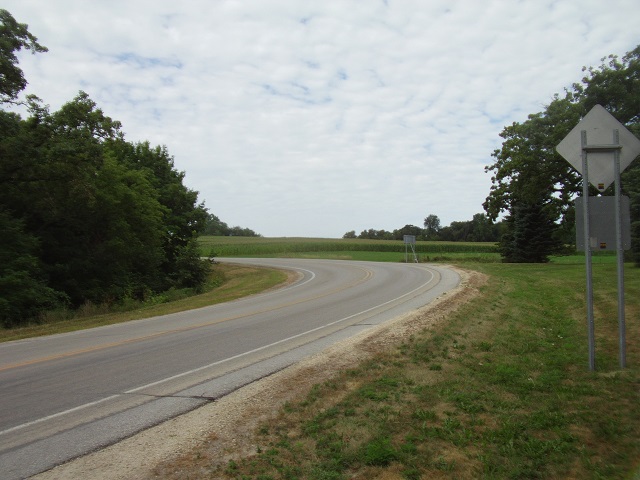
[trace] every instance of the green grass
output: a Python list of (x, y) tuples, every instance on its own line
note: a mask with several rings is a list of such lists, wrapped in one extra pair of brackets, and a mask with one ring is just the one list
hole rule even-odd
[(627, 264), (626, 274), (629, 368), (618, 369), (616, 286), (616, 265), (609, 261), (594, 265), (597, 373), (588, 371), (584, 300), (584, 265), (576, 260), (541, 265), (473, 264), (473, 268), (490, 276), (480, 295), (441, 323), (389, 349), (372, 360), (340, 373), (329, 382), (318, 384), (296, 402), (289, 402), (278, 417), (263, 424), (255, 434), (260, 453), (218, 468), (214, 457), (209, 466), (216, 478), (251, 479), (266, 478), (283, 479), (405, 478), (514, 479), (537, 478), (632, 479), (640, 461), (640, 339), (632, 332), (640, 315), (640, 270)]

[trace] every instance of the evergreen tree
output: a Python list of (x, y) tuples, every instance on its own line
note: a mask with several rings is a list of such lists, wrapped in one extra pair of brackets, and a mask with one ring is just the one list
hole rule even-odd
[(545, 204), (543, 199), (537, 202), (528, 203), (524, 202), (515, 205), (511, 213), (505, 221), (509, 227), (507, 233), (504, 234), (499, 243), (499, 249), (504, 261), (510, 263), (545, 263), (549, 261), (549, 256), (560, 252), (562, 247), (555, 234), (558, 227), (555, 223), (549, 207)]

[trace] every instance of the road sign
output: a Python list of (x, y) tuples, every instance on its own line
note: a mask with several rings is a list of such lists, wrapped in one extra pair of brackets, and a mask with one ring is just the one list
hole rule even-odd
[[(620, 359), (620, 367), (625, 369), (626, 363), (624, 289), (623, 218), (620, 173), (627, 168), (640, 152), (640, 141), (600, 105), (596, 105), (589, 112), (555, 148), (583, 177), (583, 185), (582, 205), (583, 245), (585, 250), (588, 336), (589, 348), (589, 369), (595, 371), (595, 345), (592, 270), (592, 262), (591, 207), (594, 202), (589, 195), (589, 182), (599, 190), (604, 190), (615, 181), (614, 213), (615, 223), (615, 238), (618, 270), (618, 307)], [(607, 249), (607, 239), (600, 242), (600, 248)]]
[[(600, 105), (596, 105), (569, 133), (556, 147), (557, 152), (571, 164), (579, 173), (583, 174), (582, 163), (582, 131), (586, 131), (587, 143), (586, 147), (588, 155), (589, 182), (601, 191), (609, 187), (615, 180), (614, 164), (611, 160), (611, 151), (605, 147), (620, 148), (620, 171), (624, 171), (640, 153), (640, 140), (633, 135), (628, 129)], [(612, 133), (615, 129), (619, 131), (619, 141), (614, 143)]]
[[(589, 223), (590, 227), (589, 240), (589, 246), (592, 251), (617, 251), (615, 212), (615, 197), (611, 196), (589, 196)], [(622, 246), (625, 251), (631, 249), (630, 226), (630, 206), (629, 197), (625, 196), (621, 196), (622, 224)], [(576, 217), (576, 247), (578, 251), (585, 251), (584, 224), (584, 216), (579, 214)], [(577, 213), (583, 212), (584, 197), (578, 197), (575, 201), (575, 208)]]

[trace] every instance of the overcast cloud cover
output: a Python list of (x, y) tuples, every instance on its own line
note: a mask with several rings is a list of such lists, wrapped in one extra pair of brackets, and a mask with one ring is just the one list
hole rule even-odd
[(623, 55), (640, 44), (640, 3), (636, 0), (314, 0), (91, 0), (4, 0), (2, 5), (50, 50), (44, 54), (22, 53), (19, 58), (29, 84), (26, 93), (38, 94), (54, 111), (84, 89), (107, 115), (122, 122), (127, 140), (167, 146), (178, 169), (186, 171), (186, 185), (199, 192), (208, 209), (230, 225), (250, 228), (266, 236), (340, 237), (349, 230), (379, 229), (392, 230), (408, 224), (420, 225), (428, 214), (438, 215), (443, 226), (479, 214), (490, 187), (490, 175), (484, 173), (503, 127), (542, 110), (554, 95), (582, 78), (582, 66), (597, 66), (606, 54)]

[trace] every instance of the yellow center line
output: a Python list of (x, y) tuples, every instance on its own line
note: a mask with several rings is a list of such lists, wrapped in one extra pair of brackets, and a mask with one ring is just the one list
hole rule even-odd
[(319, 295), (287, 303), (270, 308), (253, 312), (247, 314), (228, 317), (209, 322), (164, 331), (137, 337), (127, 339), (77, 350), (52, 355), (18, 363), (10, 364), (0, 368), (0, 372), (13, 369), (70, 357), (83, 354), (95, 352), (132, 343), (139, 342), (166, 335), (185, 332), (214, 325), (221, 323), (255, 315), (262, 314), (325, 297), (349, 288), (353, 288), (364, 283), (373, 277), (373, 271), (362, 267), (356, 267), (366, 272), (364, 276), (351, 284), (334, 289)]

